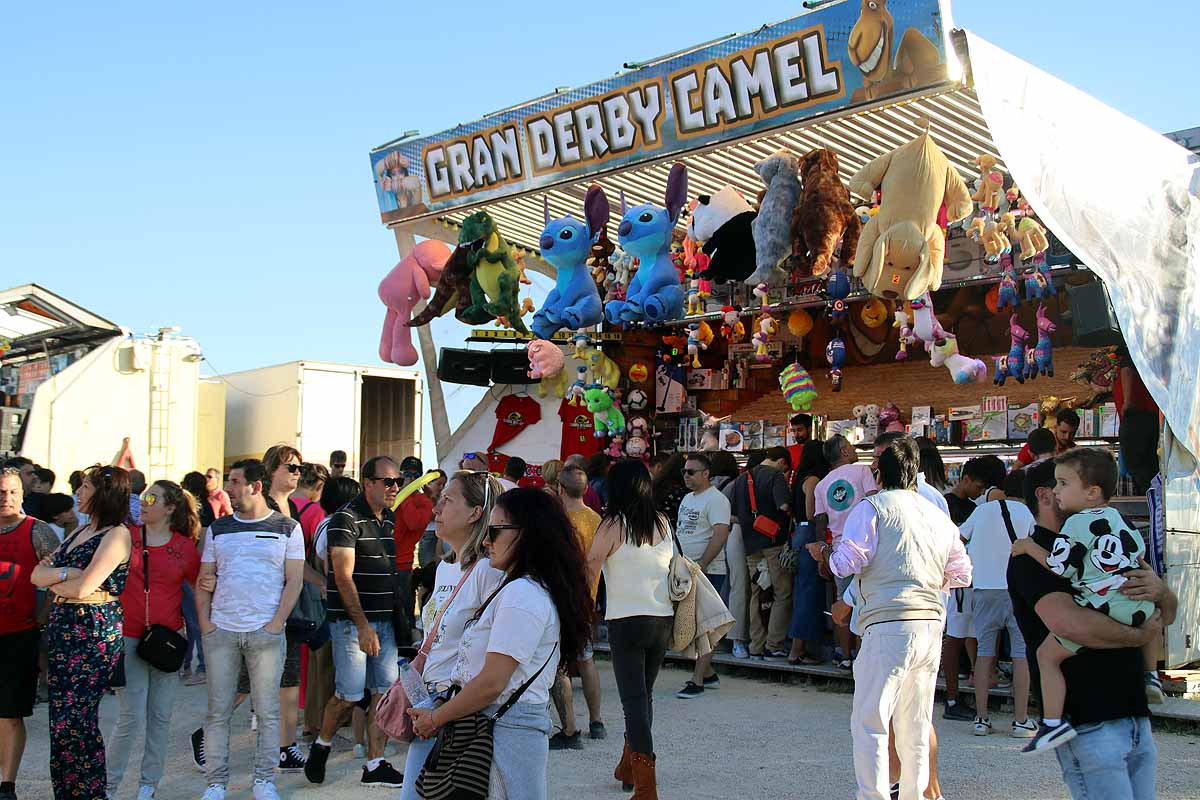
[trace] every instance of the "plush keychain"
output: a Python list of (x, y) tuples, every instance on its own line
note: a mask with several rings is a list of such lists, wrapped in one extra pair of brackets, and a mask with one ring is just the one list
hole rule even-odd
[(777, 333), (778, 327), (770, 313), (764, 312), (758, 319), (755, 324), (756, 331), (752, 338), (755, 348), (755, 358), (760, 361), (766, 361), (770, 359), (768, 345), (772, 336)]
[(579, 366), (577, 369), (577, 379), (567, 391), (566, 395), (569, 405), (576, 406), (585, 400), (585, 395), (587, 366)]
[(994, 356), (993, 359), (995, 369), (993, 382), (995, 386), (1003, 387), (1009, 376), (1008, 357), (1004, 355), (999, 356)]
[(1010, 261), (1000, 282), (997, 307), (1001, 312), (1010, 307), (1014, 309), (1018, 308), (1020, 304), (1020, 299), (1018, 291), (1018, 276)]
[(798, 363), (793, 363), (784, 369), (779, 376), (779, 383), (785, 399), (794, 411), (808, 411), (817, 396), (816, 390), (811, 377), (805, 368)]
[(898, 329), (899, 333), (898, 337), (899, 349), (895, 357), (896, 361), (903, 361), (907, 360), (908, 356), (907, 348), (916, 342), (912, 329), (909, 316), (901, 304), (894, 313), (894, 319), (893, 328)]
[(690, 357), (692, 368), (698, 368), (701, 366), (698, 355), (701, 350), (706, 350), (708, 345), (701, 340), (700, 327), (699, 323), (690, 323), (688, 327), (687, 352)]
[(843, 373), (843, 368), (846, 358), (846, 344), (840, 337), (835, 336), (828, 344), (826, 348), (826, 356), (831, 368), (829, 375), (834, 392), (840, 392), (842, 387)]
[(595, 438), (603, 438), (608, 435), (623, 435), (625, 430), (625, 420), (621, 411), (616, 407), (613, 394), (608, 387), (598, 384), (593, 384), (585, 389), (584, 398), (588, 411), (593, 413)]
[(732, 306), (722, 306), (722, 315), (721, 336), (730, 344), (740, 340), (745, 334), (745, 328), (740, 318), (740, 311)]
[(1003, 174), (994, 168), (998, 160), (994, 156), (987, 154), (981, 154), (975, 159), (975, 163), (979, 166), (980, 172), (977, 189), (971, 200), (979, 203), (981, 212), (994, 216), (999, 209), (1002, 194)]
[(848, 306), (846, 300), (850, 293), (850, 279), (846, 272), (841, 270), (835, 270), (828, 278), (826, 291), (827, 307), (831, 324), (840, 325), (846, 321), (848, 314)]

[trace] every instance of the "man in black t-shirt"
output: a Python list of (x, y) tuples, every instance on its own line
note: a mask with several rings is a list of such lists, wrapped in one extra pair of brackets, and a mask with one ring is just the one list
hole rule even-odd
[[(1077, 730), (1077, 737), (1056, 749), (1065, 782), (1074, 798), (1154, 797), (1156, 749), (1151, 733), (1140, 646), (1161, 636), (1163, 626), (1174, 620), (1178, 599), (1150, 568), (1131, 571), (1120, 591), (1136, 599), (1152, 600), (1160, 609), (1139, 628), (1127, 627), (1096, 611), (1078, 606), (1072, 598), (1070, 583), (1046, 569), (1029, 556), (1020, 556), (1009, 561), (1007, 576), (1015, 617), (1031, 652), (1051, 633), (1081, 644), (1085, 648), (1062, 664), (1067, 686), (1065, 712)], [(1065, 518), (1054, 499), (1054, 463), (1049, 460), (1026, 469), (1025, 500), (1037, 521), (1032, 540), (1049, 549)], [(1040, 686), (1035, 659), (1030, 659), (1034, 687)]]
[(402, 481), (397, 463), (388, 456), (369, 459), (362, 468), (363, 493), (332, 515), (328, 521), (327, 534), (330, 578), (327, 595), (327, 617), (329, 621), (336, 681), (335, 692), (326, 705), (320, 734), (311, 747), (304, 774), (311, 783), (323, 783), (332, 740), (343, 718), (367, 692), (371, 694), (370, 717), (368, 724), (368, 760), (360, 780), (364, 785), (401, 786), (403, 776), (383, 758), (387, 738), (373, 722), (378, 701), (398, 676), (397, 661), (398, 655), (392, 619), (396, 587), (396, 577), (393, 505)]

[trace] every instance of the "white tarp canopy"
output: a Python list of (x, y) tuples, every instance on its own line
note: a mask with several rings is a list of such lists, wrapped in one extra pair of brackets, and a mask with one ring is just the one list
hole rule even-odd
[(975, 88), (992, 137), (1012, 176), (1043, 223), (1105, 283), (1134, 363), (1175, 436), (1195, 456), (1200, 455), (1200, 395), (1197, 372), (1200, 367), (1200, 160), (1186, 149), (1084, 93), (968, 32), (968, 48)]

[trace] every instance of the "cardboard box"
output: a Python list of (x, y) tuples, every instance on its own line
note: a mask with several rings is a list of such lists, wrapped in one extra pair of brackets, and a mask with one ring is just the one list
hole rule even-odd
[(914, 426), (918, 425), (929, 426), (932, 421), (932, 406), (915, 406), (912, 411), (911, 424)]
[(947, 418), (950, 422), (981, 418), (981, 405), (972, 405), (970, 406), (949, 407)]
[(1075, 438), (1087, 439), (1085, 438), (1093, 438), (1098, 435), (1094, 411), (1093, 409), (1079, 409), (1080, 425)]
[(728, 388), (728, 375), (724, 370), (707, 368), (690, 368), (687, 373), (687, 391), (704, 390), (722, 390)]
[(1098, 410), (1099, 414), (1099, 436), (1104, 437), (1117, 437), (1119, 434), (1119, 419), (1115, 403), (1104, 403)]
[(736, 452), (741, 452), (744, 448), (744, 438), (741, 432), (732, 427), (723, 427), (719, 432), (719, 446), (721, 450)]
[(1033, 403), (1025, 406), (1008, 408), (1008, 438), (1015, 440), (1023, 440), (1027, 438), (1030, 432), (1040, 426), (1040, 412), (1038, 403)]
[(988, 396), (983, 398), (981, 406), (982, 422), (980, 435), (982, 440), (991, 441), (1008, 439), (1007, 396)]

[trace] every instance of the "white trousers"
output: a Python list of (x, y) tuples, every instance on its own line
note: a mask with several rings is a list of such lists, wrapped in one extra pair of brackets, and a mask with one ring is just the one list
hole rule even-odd
[(929, 780), (928, 762), (931, 716), (941, 652), (942, 621), (882, 622), (868, 627), (862, 637), (862, 646), (854, 664), (855, 690), (851, 722), (858, 800), (889, 800), (889, 763), (888, 752), (889, 722), (894, 728), (896, 748), (902, 766), (900, 800), (920, 800)]
[(747, 560), (740, 525), (735, 521), (732, 525), (730, 534), (726, 540), (725, 553), (729, 586), (729, 609), (736, 622), (728, 635), (731, 640), (748, 643), (750, 639), (749, 585), (750, 579), (747, 567)]

